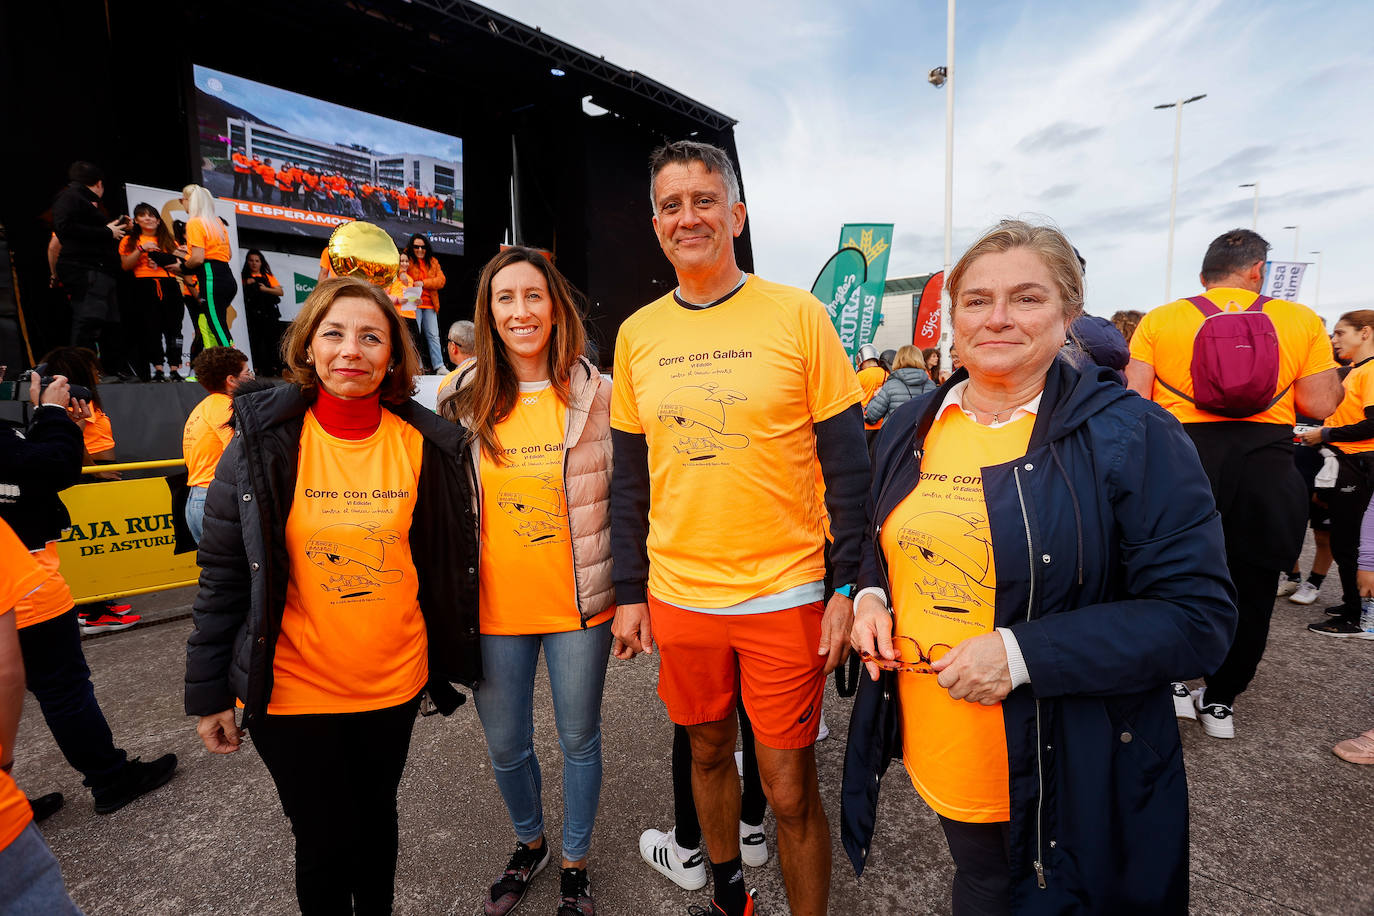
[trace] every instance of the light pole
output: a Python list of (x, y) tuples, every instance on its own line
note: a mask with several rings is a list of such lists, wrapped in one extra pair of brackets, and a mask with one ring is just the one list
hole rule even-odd
[(1300, 225), (1296, 224), (1282, 227), (1286, 230), (1291, 229), (1295, 231), (1293, 261), (1297, 263), (1299, 256), (1299, 251), (1300, 247), (1299, 243), (1300, 237)]
[(1315, 312), (1319, 308), (1321, 279), (1322, 271), (1322, 251), (1318, 250), (1309, 253), (1317, 256), (1317, 275), (1312, 308)]
[(1240, 188), (1253, 188), (1253, 202), (1252, 231), (1257, 231), (1258, 212), (1259, 202), (1259, 192), (1260, 184), (1258, 181), (1253, 183), (1248, 183), (1239, 185)]
[(1166, 271), (1165, 301), (1173, 301), (1170, 293), (1171, 285), (1174, 244), (1175, 221), (1181, 137), (1182, 109), (1184, 105), (1201, 100), (1206, 97), (1205, 93), (1185, 99), (1181, 98), (1174, 102), (1154, 106), (1155, 110), (1171, 108), (1176, 109), (1176, 123), (1169, 218), (1168, 244)]
[(943, 87), (946, 93), (945, 186), (944, 217), (944, 248), (941, 293), (941, 312), (940, 357), (942, 370), (948, 372), (951, 366), (950, 353), (952, 342), (951, 311), (947, 282), (952, 263), (953, 160), (955, 27), (956, 0), (947, 0), (947, 41), (945, 65), (931, 70), (928, 77), (930, 83), (937, 88)]

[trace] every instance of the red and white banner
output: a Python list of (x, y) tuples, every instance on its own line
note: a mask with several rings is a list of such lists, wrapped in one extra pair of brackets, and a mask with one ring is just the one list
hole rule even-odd
[(333, 228), (342, 223), (352, 221), (355, 217), (320, 213), (309, 210), (278, 206), (260, 202), (250, 201), (229, 197), (218, 198), (232, 204), (237, 214), (308, 225), (315, 225)]
[(938, 346), (941, 330), (940, 326), (941, 318), (940, 302), (943, 283), (943, 270), (931, 276), (923, 287), (917, 302), (913, 304), (913, 329), (912, 344), (921, 349)]

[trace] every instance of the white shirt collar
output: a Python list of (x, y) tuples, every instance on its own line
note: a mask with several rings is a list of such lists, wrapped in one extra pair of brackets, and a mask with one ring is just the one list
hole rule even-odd
[[(965, 407), (963, 401), (965, 392), (970, 381), (966, 378), (951, 388), (937, 410), (936, 419), (940, 419), (949, 408), (958, 408), (971, 420), (977, 422), (975, 413)], [(988, 428), (998, 428), (1013, 422), (1026, 415), (1036, 415), (1043, 395), (1043, 390), (1030, 401), (1013, 409), (1010, 416), (1004, 421), (988, 424)]]

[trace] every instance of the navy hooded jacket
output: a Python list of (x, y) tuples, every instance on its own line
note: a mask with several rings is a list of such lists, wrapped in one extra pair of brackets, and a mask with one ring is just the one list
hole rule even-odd
[[(1026, 454), (1014, 461), (981, 469), (996, 572), (995, 625), (1013, 630), (1032, 679), (1003, 700), (1009, 770), (1012, 911), (1019, 914), (1102, 913), (1185, 913), (1188, 899), (1188, 825), (1186, 781), (1168, 682), (1209, 674), (1222, 663), (1234, 633), (1236, 614), (1219, 516), (1195, 449), (1179, 424), (1158, 406), (1112, 382), (1107, 369), (1078, 370), (1059, 358), (1051, 365)], [(850, 725), (842, 792), (842, 840), (857, 873), (861, 874), (873, 832), (880, 778), (901, 749), (901, 721), (893, 673), (885, 672), (877, 683), (863, 675)], [(968, 376), (962, 369), (940, 389), (909, 402), (891, 417), (878, 438), (859, 588), (878, 586), (892, 594), (878, 543), (882, 523), (916, 485), (924, 439), (949, 388)]]

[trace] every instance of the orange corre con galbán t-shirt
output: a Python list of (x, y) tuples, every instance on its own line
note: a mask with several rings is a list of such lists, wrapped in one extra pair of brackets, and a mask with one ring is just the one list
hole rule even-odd
[[(983, 468), (1004, 463), (1025, 454), (1035, 417), (1029, 414), (997, 428), (980, 426), (956, 407), (947, 407), (928, 432), (919, 483), (881, 524), (880, 544), (888, 565), (895, 635), (913, 639), (928, 656), (938, 657), (937, 645), (953, 646), (994, 629), (996, 574), (981, 473)], [(995, 823), (1010, 819), (1008, 760), (1002, 705), (987, 706), (952, 699), (933, 674), (898, 673), (898, 688), (903, 724), (903, 759), (917, 793), (940, 815), (964, 823)], [(903, 640), (893, 640), (901, 658), (910, 661), (916, 650)]]
[(218, 221), (211, 226), (206, 219), (197, 216), (186, 223), (186, 242), (188, 249), (198, 247), (204, 249), (205, 260), (210, 261), (228, 262), (232, 254), (227, 231)]
[(217, 464), (232, 438), (233, 430), (228, 424), (232, 415), (232, 399), (229, 394), (211, 393), (193, 409), (186, 422), (183, 433), (183, 455), (187, 468), (187, 487), (208, 486), (213, 479)]
[[(506, 463), (500, 466), (483, 451), (480, 462), (482, 491), (479, 584), (480, 627), (483, 635), (524, 635), (565, 632), (582, 627), (576, 600), (571, 535), (565, 491), (563, 444), (567, 409), (550, 385), (535, 390), (520, 390), (513, 413), (494, 428)], [(587, 622), (591, 627), (611, 618), (614, 608)]]
[[(0, 618), (11, 611), (22, 599), (41, 585), (47, 576), (8, 525), (0, 520), (0, 569), (5, 570), (0, 577)], [(24, 830), (32, 820), (32, 810), (26, 797), (19, 789), (9, 773), (0, 770), (0, 852), (4, 851)], [(7, 756), (6, 749), (0, 745), (0, 760)]]
[(418, 579), (409, 543), (423, 448), (422, 434), (384, 409), (378, 429), (364, 440), (346, 440), (329, 435), (310, 411), (304, 420), (294, 500), (286, 524), (286, 544), (290, 565), (285, 607), (273, 665), (274, 681), (268, 707), (269, 714), (357, 713), (400, 705), (416, 696), (427, 681), (427, 633), (418, 600)]

